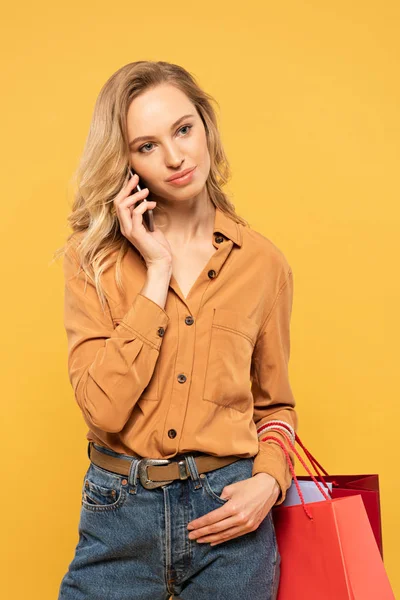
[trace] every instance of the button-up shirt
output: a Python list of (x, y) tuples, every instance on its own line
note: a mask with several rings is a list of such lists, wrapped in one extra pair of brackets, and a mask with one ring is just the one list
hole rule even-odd
[[(88, 427), (87, 439), (120, 453), (156, 458), (171, 458), (180, 453), (202, 452), (217, 456), (235, 455), (244, 458), (254, 457), (252, 475), (262, 472), (271, 474), (279, 483), (280, 495), (275, 504), (283, 503), (292, 478), (286, 456), (280, 445), (271, 440), (263, 441), (258, 428), (272, 420), (286, 421), (296, 432), (298, 420), (288, 372), (293, 285), (292, 271), (282, 251), (270, 240), (249, 226), (235, 222), (222, 209), (216, 208), (212, 240), (215, 250), (185, 298), (172, 273), (164, 308), (140, 292), (146, 282), (146, 264), (137, 249), (131, 244), (121, 263), (124, 295), (115, 282), (115, 264), (103, 272), (101, 280), (106, 297), (106, 311), (102, 308), (93, 279), (80, 268), (78, 244), (86, 232), (77, 232), (68, 239), (63, 263), (65, 280), (64, 321), (68, 343), (68, 370), (75, 397)], [(283, 441), (293, 464), (294, 458), (283, 432), (269, 432)]]

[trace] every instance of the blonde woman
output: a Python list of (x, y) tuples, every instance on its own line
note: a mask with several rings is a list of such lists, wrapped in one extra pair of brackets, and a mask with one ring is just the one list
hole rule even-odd
[[(165, 62), (139, 61), (123, 66), (109, 78), (99, 94), (77, 176), (78, 186), (69, 223), (73, 230), (64, 248), (65, 324), (68, 341), (68, 372), (78, 406), (87, 425), (89, 466), (83, 478), (79, 538), (74, 557), (60, 585), (59, 600), (166, 600), (170, 597), (191, 600), (247, 598), (264, 600), (276, 598), (280, 574), (280, 561), (271, 508), (283, 502), (292, 476), (280, 444), (260, 439), (270, 432), (287, 443), (284, 431), (293, 437), (297, 428), (297, 415), (288, 376), (293, 280), (291, 268), (281, 250), (239, 216), (222, 188), (230, 176), (228, 160), (224, 152), (211, 97), (201, 89), (193, 76), (180, 66)], [(154, 232), (145, 216), (148, 210), (153, 210)], [(242, 114), (236, 126), (246, 124)]]

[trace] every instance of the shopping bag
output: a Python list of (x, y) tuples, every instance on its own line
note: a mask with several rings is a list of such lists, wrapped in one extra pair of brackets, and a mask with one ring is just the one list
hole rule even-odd
[(323, 500), (306, 504), (285, 445), (282, 441), (271, 434), (261, 440), (272, 439), (281, 446), (286, 456), (301, 501), (299, 505), (288, 506), (278, 505), (271, 509), (275, 528), (278, 548), (281, 559), (280, 570), (280, 577), (277, 600), (395, 600), (363, 501), (360, 494), (336, 498), (331, 498), (313, 475), (288, 438), (289, 445), (304, 467), (323, 496)]
[[(345, 497), (353, 495), (361, 495), (379, 550), (383, 560), (383, 547), (379, 483), (379, 474), (339, 475), (329, 475), (327, 472), (304, 445), (296, 432), (295, 440), (303, 450), (311, 463), (315, 471), (317, 479), (325, 486), (331, 484), (333, 488), (325, 490), (331, 498), (336, 498)], [(310, 477), (306, 476), (298, 476), (297, 478), (301, 487), (303, 482), (308, 482), (315, 487)], [(317, 466), (319, 467), (324, 474), (324, 478), (319, 472)], [(291, 487), (295, 488), (293, 482)]]
[[(317, 501), (322, 501), (324, 497), (315, 484), (311, 479), (309, 480), (300, 481), (300, 477), (298, 476), (298, 483), (303, 496), (304, 502), (309, 503)], [(294, 481), (287, 491), (286, 496), (284, 502), (280, 505), (285, 506), (289, 506), (301, 504), (301, 499), (298, 491)], [(332, 483), (327, 483), (329, 491), (332, 491)]]

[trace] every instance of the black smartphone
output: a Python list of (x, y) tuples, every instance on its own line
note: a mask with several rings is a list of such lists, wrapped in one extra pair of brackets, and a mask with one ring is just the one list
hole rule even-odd
[[(153, 210), (151, 209), (147, 209), (143, 214), (143, 219), (149, 231), (153, 232), (154, 231)], [(130, 179), (135, 174), (131, 167), (129, 167)], [(134, 206), (138, 206), (141, 202), (147, 202), (147, 198), (138, 201)], [(138, 184), (135, 191), (139, 192), (141, 189), (139, 182)]]

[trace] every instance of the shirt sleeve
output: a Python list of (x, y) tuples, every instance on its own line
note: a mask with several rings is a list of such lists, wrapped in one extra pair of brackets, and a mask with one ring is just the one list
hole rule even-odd
[[(258, 429), (272, 420), (280, 420), (289, 424), (296, 433), (298, 425), (298, 418), (295, 408), (295, 401), (289, 380), (288, 367), (290, 352), (290, 324), (293, 296), (293, 276), (290, 267), (285, 272), (272, 308), (266, 318), (256, 342), (252, 360), (252, 390), (254, 401), (253, 419)], [(260, 440), (270, 434), (282, 441), (287, 448), (293, 467), (295, 463), (294, 454), (291, 450), (284, 434), (277, 431), (265, 431), (259, 435), (259, 451), (254, 460), (252, 475), (262, 472), (270, 474), (278, 481), (280, 488), (280, 494), (274, 505), (280, 505), (285, 499), (287, 490), (290, 486), (292, 481), (292, 475), (284, 452), (280, 445), (273, 440), (261, 441)]]
[(109, 309), (104, 312), (94, 284), (79, 266), (76, 250), (71, 247), (65, 252), (63, 265), (65, 285), (64, 292), (64, 325), (67, 333), (68, 349), (68, 372), (77, 402), (89, 427), (94, 426), (106, 432), (114, 433), (121, 431), (128, 419), (136, 402), (150, 381), (158, 358), (163, 337), (157, 334), (160, 327), (167, 328), (169, 321), (169, 316), (162, 307), (142, 294), (137, 294), (129, 310), (115, 328)]

